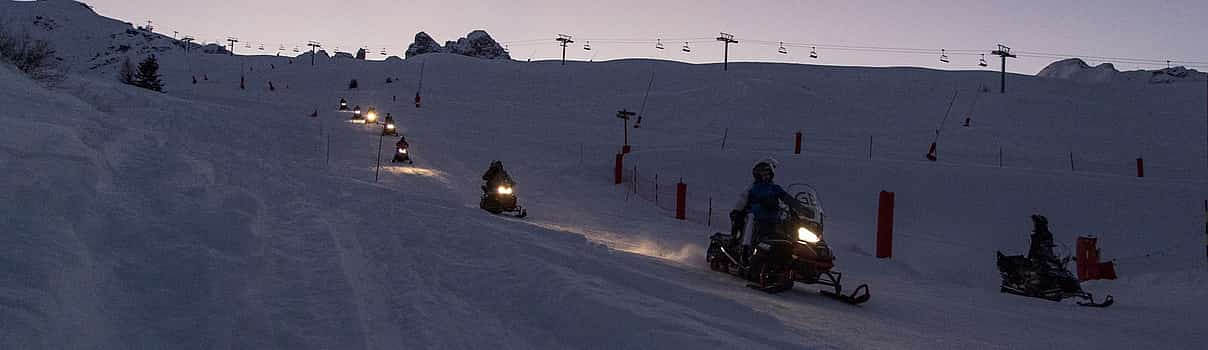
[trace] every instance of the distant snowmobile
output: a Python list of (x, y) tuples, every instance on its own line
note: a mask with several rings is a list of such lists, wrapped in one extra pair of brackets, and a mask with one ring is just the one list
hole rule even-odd
[(795, 209), (781, 204), (781, 221), (774, 234), (768, 235), (753, 247), (747, 247), (742, 242), (743, 232), (746, 226), (745, 217), (736, 218), (730, 234), (718, 232), (711, 236), (706, 258), (711, 269), (743, 277), (752, 282), (749, 287), (770, 293), (777, 293), (790, 290), (795, 283), (816, 284), (830, 286), (834, 290), (823, 290), (820, 294), (851, 304), (860, 304), (870, 300), (869, 287), (865, 284), (860, 285), (851, 294), (843, 294), (841, 273), (833, 270), (835, 258), (823, 237), (823, 213), (815, 192), (808, 185), (795, 184), (788, 187), (787, 192), (792, 193), (802, 209)]
[(351, 117), (351, 121), (355, 123), (365, 123), (365, 119), (360, 106), (359, 105), (353, 108), (353, 116)]
[(410, 156), (409, 145), (404, 139), (400, 139), (395, 146), (395, 152), (391, 163), (398, 163), (405, 162), (409, 164), (414, 164)]
[(348, 110), (348, 103), (344, 98), (340, 98), (339, 105), (339, 111), (344, 111)]
[(503, 168), (502, 162), (496, 160), (491, 163), (490, 167), (481, 178), (486, 182), (482, 187), (483, 192), (479, 207), (493, 214), (498, 214), (507, 213), (516, 217), (523, 218), (527, 216), (527, 211), (522, 207), (518, 205), (518, 200), (515, 191), (515, 183)]
[(483, 193), (480, 202), (480, 208), (481, 208), (493, 214), (499, 214), (506, 213), (519, 218), (523, 218), (527, 216), (527, 211), (522, 207), (518, 205), (518, 200), (515, 191), (514, 183), (506, 182), (503, 184)]
[(384, 125), (383, 128), (382, 135), (387, 136), (399, 136), (394, 120), (388, 112), (383, 121)]
[(1004, 255), (1001, 251), (997, 252), (997, 265), (1002, 278), (1000, 292), (1055, 301), (1071, 298), (1082, 299), (1077, 304), (1081, 306), (1100, 307), (1107, 307), (1114, 304), (1114, 298), (1109, 295), (1101, 302), (1095, 302), (1091, 293), (1081, 290), (1080, 282), (1066, 267), (1071, 257), (1057, 257), (1052, 250), (1054, 245), (1052, 235), (1047, 226), (1047, 217), (1033, 214), (1032, 219), (1034, 228), (1031, 237), (1031, 244), (1028, 255)]
[(370, 106), (365, 114), (365, 124), (376, 124), (378, 116), (376, 107)]

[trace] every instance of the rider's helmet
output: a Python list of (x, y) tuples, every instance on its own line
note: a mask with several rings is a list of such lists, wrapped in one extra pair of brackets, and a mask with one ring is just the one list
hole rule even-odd
[(771, 182), (775, 175), (775, 169), (778, 163), (774, 158), (766, 158), (757, 162), (752, 169), (752, 175), (755, 181), (760, 182)]

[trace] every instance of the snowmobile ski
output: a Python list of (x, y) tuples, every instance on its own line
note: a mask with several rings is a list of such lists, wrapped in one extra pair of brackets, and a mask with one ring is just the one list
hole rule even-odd
[(841, 293), (841, 289), (837, 286), (835, 291), (830, 291), (824, 290), (819, 292), (823, 295), (852, 305), (858, 305), (866, 302), (870, 300), (870, 296), (869, 289), (867, 284), (862, 284), (855, 289), (852, 293), (846, 295)]

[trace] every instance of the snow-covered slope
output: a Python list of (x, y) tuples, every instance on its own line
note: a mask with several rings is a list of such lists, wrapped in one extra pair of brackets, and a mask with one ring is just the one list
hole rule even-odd
[[(0, 349), (248, 348), (337, 349), (457, 348), (757, 348), (918, 349), (1121, 348), (1194, 348), (1208, 340), (1197, 321), (1207, 318), (1202, 201), (1208, 198), (1202, 83), (1093, 85), (1011, 74), (1008, 95), (979, 92), (997, 83), (997, 73), (766, 64), (695, 65), (639, 60), (581, 63), (491, 61), (441, 53), (384, 62), (282, 58), (189, 54), (172, 49), (160, 53), (168, 94), (157, 94), (114, 83), (111, 73), (80, 71), (52, 91), (0, 67), (0, 229)], [(872, 285), (873, 301), (856, 308), (819, 297), (810, 286), (780, 295), (763, 295), (703, 266), (703, 246), (714, 227), (685, 222), (611, 184), (612, 161), (622, 135), (616, 109), (640, 110), (652, 74), (655, 79), (626, 165), (688, 183), (690, 210), (698, 211), (712, 198), (719, 214), (748, 180), (751, 161), (770, 155), (781, 159), (778, 182), (809, 182), (819, 189), (829, 217), (827, 232), (848, 282)], [(1118, 259), (1121, 280), (1087, 283), (1089, 292), (1115, 294), (1117, 306), (1093, 309), (999, 294), (994, 250), (1024, 251), (1033, 212), (1048, 214), (1059, 242), (1071, 246), (1076, 235), (1097, 234), (1105, 257)], [(394, 114), (412, 147), (415, 166), (385, 166), (374, 182), (379, 139), (376, 128), (350, 124), (334, 108), (339, 98)], [(477, 209), (478, 177), (491, 159), (504, 160), (531, 215), (526, 221), (495, 217)], [(898, 192), (895, 259), (872, 258), (877, 193), (880, 189)], [(0, 4), (2, 16), (67, 16), (63, 1)], [(67, 27), (56, 43), (68, 57), (87, 57), (95, 47), (73, 46), (71, 37), (96, 32), (87, 27)], [(938, 127), (940, 163), (921, 161)], [(794, 131), (805, 133), (805, 155), (791, 155)], [(1143, 155), (1148, 168), (1144, 179), (1132, 177), (1134, 160)], [(423, 67), (423, 109), (411, 105)], [(949, 121), (941, 122), (954, 91), (958, 95)], [(359, 79), (360, 90), (347, 90), (350, 79)]]

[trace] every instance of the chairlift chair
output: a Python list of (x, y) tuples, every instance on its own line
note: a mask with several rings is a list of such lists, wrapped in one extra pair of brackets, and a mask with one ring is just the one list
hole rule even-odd
[(779, 45), (778, 52), (781, 54), (787, 54), (788, 52), (788, 51), (783, 44), (783, 42), (780, 42), (780, 47)]
[(819, 57), (817, 53), (816, 49), (817, 48), (812, 46), (811, 48), (810, 55), (809, 55), (811, 59), (816, 59)]
[(591, 51), (590, 41), (585, 41), (583, 48), (586, 51)]
[(983, 67), (987, 67), (988, 65), (985, 59), (985, 54), (981, 54), (981, 56), (979, 60), (979, 66)]
[(945, 49), (941, 49), (941, 54), (939, 60), (943, 63), (949, 63), (950, 61)]
[(664, 49), (664, 45), (661, 43), (661, 39), (656, 39), (656, 43), (655, 48), (659, 50), (663, 50)]
[(688, 42), (685, 42), (683, 47), (682, 50), (682, 51), (686, 53), (690, 53), (691, 51)]
[(252, 48), (252, 46), (249, 41), (248, 43), (245, 43), (245, 48), (249, 48), (248, 49)]
[(387, 51), (386, 48), (382, 48), (380, 52), (380, 55), (385, 56), (387, 55)]
[(298, 53), (296, 52), (300, 52), (300, 50), (296, 45), (294, 49), (293, 47), (293, 52)]
[(258, 50), (263, 51), (265, 50), (263, 44), (260, 44), (258, 48)]

